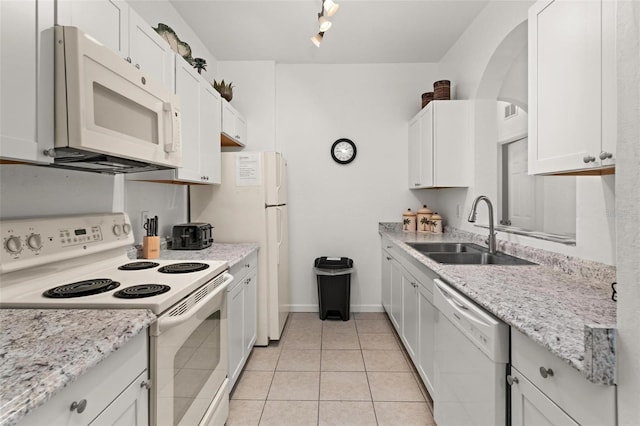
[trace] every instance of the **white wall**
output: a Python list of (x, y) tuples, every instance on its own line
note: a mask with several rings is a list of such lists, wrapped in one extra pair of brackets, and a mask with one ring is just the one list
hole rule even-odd
[[(457, 86), (458, 97), (468, 99), (497, 99), (503, 83), (513, 68), (515, 75), (522, 66), (522, 48), (518, 42), (523, 37), (525, 26), (520, 25), (527, 20), (527, 10), (530, 2), (491, 2), (447, 53), (440, 64), (444, 70), (450, 73)], [(577, 245), (571, 246), (511, 234), (499, 233), (499, 238), (569, 255), (615, 265), (615, 176), (591, 177), (584, 176), (576, 180), (576, 232)], [(448, 223), (473, 232), (484, 232), (461, 218), (455, 218), (458, 205), (464, 206), (463, 211), (468, 214), (472, 200), (479, 195), (486, 195), (497, 201), (497, 131), (488, 128), (496, 117), (489, 121), (489, 114), (495, 114), (495, 103), (477, 102), (475, 124), (475, 162), (474, 185), (467, 190), (454, 189), (439, 191), (437, 200), (447, 217), (454, 218)], [(506, 45), (511, 48), (513, 67), (505, 68), (503, 55), (493, 54)], [(486, 209), (480, 208), (477, 223), (488, 223)], [(509, 78), (509, 87), (518, 87), (513, 78)], [(515, 37), (517, 41), (505, 40), (510, 34)], [(496, 69), (505, 70), (501, 76)]]
[[(231, 103), (247, 120), (247, 143), (244, 151), (277, 151), (275, 116), (275, 101), (276, 97), (275, 88), (275, 63), (271, 61), (218, 61), (215, 77), (218, 81), (223, 79), (227, 82), (232, 81), (234, 85), (233, 96)], [(224, 148), (230, 151), (238, 149), (230, 148)]]
[(640, 2), (619, 2), (618, 7), (617, 43), (618, 93), (618, 135), (616, 177), (617, 193), (616, 204), (618, 236), (617, 246), (618, 332), (617, 342), (618, 362), (618, 419), (620, 425), (636, 425), (640, 423), (640, 341), (640, 257), (640, 143), (640, 80), (640, 58), (637, 53), (640, 49)]
[[(437, 76), (435, 64), (395, 64), (391, 65), (276, 65), (277, 143), (289, 164), (290, 266), (293, 310), (317, 310), (317, 293), (313, 262), (319, 256), (345, 256), (354, 259), (356, 271), (352, 278), (351, 302), (353, 310), (380, 310), (380, 242), (377, 228), (380, 221), (400, 222), (403, 211), (408, 208), (417, 209), (422, 201), (436, 208), (431, 201), (433, 193), (421, 192), (413, 193), (407, 187), (407, 158), (408, 120), (420, 110), (420, 95), (428, 89)], [(356, 160), (348, 165), (339, 165), (330, 158), (330, 147), (337, 138), (350, 138), (357, 146)]]

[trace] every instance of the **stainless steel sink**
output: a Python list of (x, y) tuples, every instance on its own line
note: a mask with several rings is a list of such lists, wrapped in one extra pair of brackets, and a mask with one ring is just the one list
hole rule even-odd
[(470, 252), (477, 253), (485, 251), (487, 250), (482, 247), (472, 243), (451, 243), (444, 242), (440, 243), (406, 243), (419, 252), (426, 254), (433, 253), (461, 253)]
[(478, 252), (472, 253), (468, 252), (454, 253), (445, 253), (441, 252), (437, 253), (428, 253), (426, 255), (435, 261), (444, 264), (475, 265), (536, 265), (535, 263), (502, 253), (490, 254), (486, 250), (483, 252)]

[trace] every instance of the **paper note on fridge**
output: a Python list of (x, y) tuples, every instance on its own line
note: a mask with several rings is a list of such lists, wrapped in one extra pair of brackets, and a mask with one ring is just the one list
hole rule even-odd
[(259, 152), (254, 153), (245, 153), (237, 155), (236, 159), (237, 163), (236, 172), (236, 186), (256, 186), (262, 184), (261, 179), (262, 175), (261, 168), (261, 156)]

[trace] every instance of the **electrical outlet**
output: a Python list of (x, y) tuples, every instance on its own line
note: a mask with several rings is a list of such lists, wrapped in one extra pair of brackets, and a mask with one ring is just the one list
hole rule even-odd
[(141, 211), (141, 226), (143, 226), (146, 224), (147, 220), (149, 217), (149, 212), (147, 211)]

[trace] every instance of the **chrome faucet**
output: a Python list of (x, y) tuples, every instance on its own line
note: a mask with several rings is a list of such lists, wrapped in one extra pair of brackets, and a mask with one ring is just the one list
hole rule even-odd
[(476, 222), (477, 206), (478, 202), (482, 200), (486, 202), (488, 206), (489, 214), (489, 236), (486, 241), (489, 247), (489, 254), (496, 254), (496, 234), (494, 231), (494, 226), (493, 207), (491, 202), (487, 196), (482, 195), (474, 199), (468, 219), (469, 222)]

